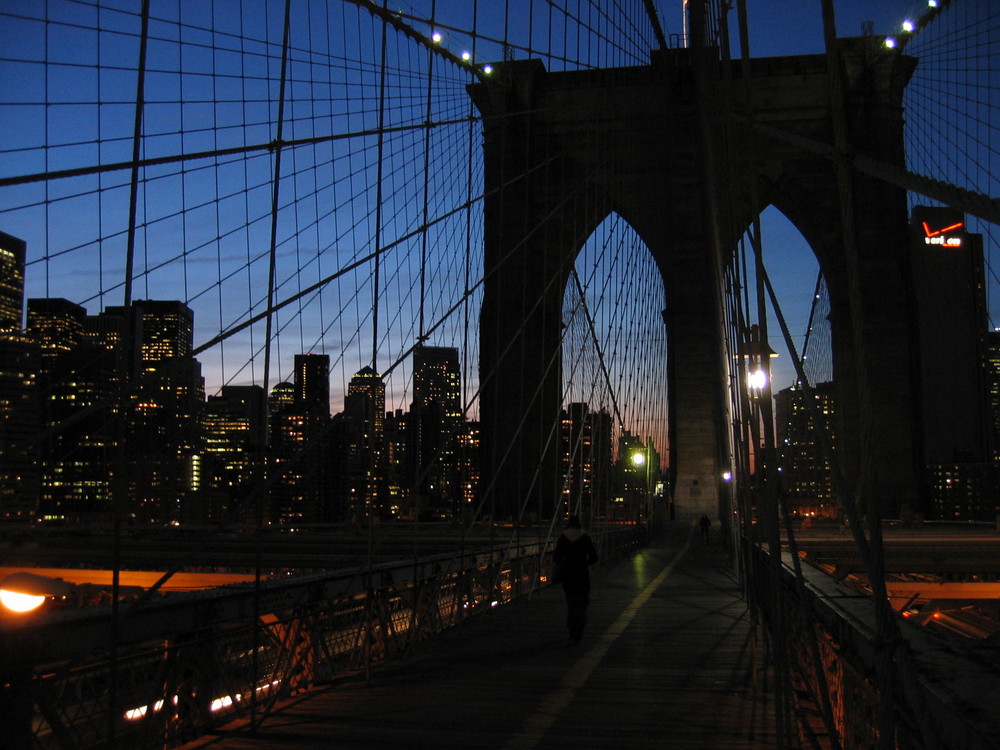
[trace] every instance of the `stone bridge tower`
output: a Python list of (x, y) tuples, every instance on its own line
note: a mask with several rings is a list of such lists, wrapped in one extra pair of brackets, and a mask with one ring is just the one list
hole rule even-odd
[[(678, 517), (718, 514), (724, 494), (721, 476), (730, 465), (732, 420), (727, 392), (733, 378), (725, 347), (723, 269), (743, 232), (759, 211), (774, 204), (798, 227), (813, 249), (828, 280), (831, 302), (838, 412), (837, 439), (850, 482), (859, 474), (863, 415), (876, 430), (867, 452), (878, 468), (872, 492), (888, 514), (916, 503), (918, 454), (914, 426), (908, 283), (906, 276), (907, 224), (905, 193), (873, 179), (857, 178), (852, 208), (859, 250), (863, 352), (854, 346), (841, 220), (842, 203), (831, 159), (795, 142), (832, 143), (829, 84), (825, 55), (752, 59), (749, 87), (742, 87), (740, 62), (710, 64), (711, 76), (698, 75), (693, 49), (659, 50), (648, 66), (549, 73), (536, 59), (499, 64), (489, 80), (468, 87), (485, 125), (485, 288), (480, 324), (481, 418), (486, 491), (498, 516), (517, 516), (518, 506), (551, 511), (559, 494), (557, 444), (549, 435), (559, 416), (562, 381), (560, 340), (562, 301), (567, 279), (582, 243), (612, 211), (633, 227), (654, 255), (665, 288), (673, 499)], [(840, 40), (852, 153), (902, 167), (902, 92), (912, 70), (912, 59), (883, 51), (874, 38)], [(859, 399), (857, 356), (864, 357), (868, 398)], [(749, 135), (748, 118), (765, 126)]]

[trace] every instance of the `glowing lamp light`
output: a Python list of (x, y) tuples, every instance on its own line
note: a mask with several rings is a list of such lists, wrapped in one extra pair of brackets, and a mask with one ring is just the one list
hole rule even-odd
[(908, 32), (913, 32), (915, 28), (915, 25), (913, 21), (909, 19), (903, 21), (902, 26), (903, 31)]
[(42, 595), (36, 595), (7, 590), (8, 589), (0, 589), (0, 603), (9, 610), (19, 613), (29, 612), (38, 608), (44, 603), (46, 597)]
[(440, 32), (434, 32), (431, 37), (432, 41), (436, 44), (440, 44), (443, 38)]
[(485, 65), (482, 70), (484, 74), (488, 75), (492, 74), (494, 68), (490, 65)]
[(762, 391), (767, 387), (768, 379), (766, 370), (762, 369), (758, 369), (748, 373), (747, 378), (748, 386), (751, 391)]
[(468, 51), (464, 51), (461, 56), (462, 60), (467, 62), (471, 59), (471, 55)]
[(631, 460), (634, 466), (640, 467), (645, 465), (646, 459), (644, 453), (638, 452), (632, 454)]
[(934, 8), (938, 7), (938, 3), (937, 0), (928, 0), (928, 7), (933, 8)]
[(70, 594), (74, 586), (60, 579), (56, 579), (28, 572), (17, 572), (9, 575), (0, 582), (0, 604), (13, 612), (22, 613), (33, 611), (42, 605), (48, 597), (64, 597)]
[(896, 44), (896, 41), (894, 37), (887, 37), (884, 42), (884, 47), (891, 49), (895, 48)]
[(722, 477), (725, 482), (729, 482), (732, 481), (732, 472), (728, 471), (725, 471), (722, 476)]

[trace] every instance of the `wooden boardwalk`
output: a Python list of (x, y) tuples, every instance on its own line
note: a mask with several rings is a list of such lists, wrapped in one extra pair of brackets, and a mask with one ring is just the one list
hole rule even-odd
[(316, 690), (291, 702), (252, 733), (240, 724), (187, 745), (187, 749), (248, 750), (252, 748), (479, 749), (515, 750), (580, 748), (721, 750), (776, 747), (769, 673), (760, 667), (762, 646), (755, 647), (748, 615), (720, 545), (705, 545), (687, 526), (673, 525), (661, 542), (622, 562), (595, 568), (590, 617), (584, 639), (574, 646), (566, 640), (562, 591), (554, 587), (420, 645), (416, 653), (375, 669), (370, 682), (350, 682)]

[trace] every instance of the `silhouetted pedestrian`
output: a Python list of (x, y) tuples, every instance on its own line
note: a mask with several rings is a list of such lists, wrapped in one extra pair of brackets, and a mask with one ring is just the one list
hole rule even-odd
[(703, 514), (699, 521), (702, 539), (707, 543), (709, 542), (709, 537), (711, 522), (707, 514)]
[(578, 517), (572, 516), (568, 519), (567, 527), (560, 536), (557, 542), (553, 557), (561, 584), (565, 593), (567, 605), (567, 624), (570, 640), (576, 642), (580, 640), (586, 623), (590, 589), (589, 566), (597, 562), (598, 554), (591, 538), (583, 529)]

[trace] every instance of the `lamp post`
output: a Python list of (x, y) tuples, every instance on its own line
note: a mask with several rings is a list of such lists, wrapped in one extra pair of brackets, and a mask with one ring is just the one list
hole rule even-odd
[(770, 360), (778, 355), (762, 337), (760, 327), (755, 324), (746, 328), (746, 337), (739, 350), (746, 363), (746, 384), (750, 405), (750, 423), (754, 460), (754, 473), (763, 476), (761, 472), (773, 458), (771, 455), (774, 441), (773, 430), (773, 408), (771, 402)]
[(650, 494), (650, 474), (649, 445), (643, 445), (641, 449), (634, 450), (631, 455), (631, 461), (634, 469), (644, 469), (642, 499), (642, 511), (647, 520), (649, 516)]

